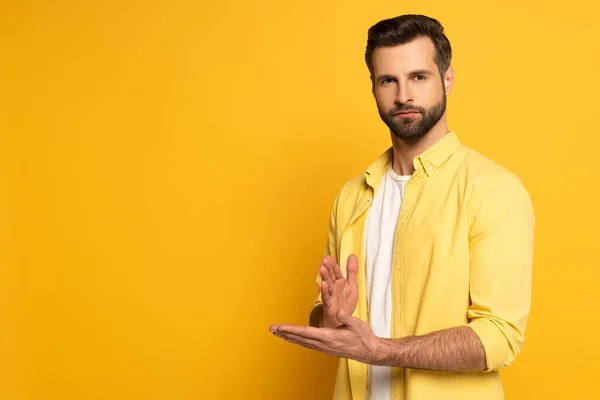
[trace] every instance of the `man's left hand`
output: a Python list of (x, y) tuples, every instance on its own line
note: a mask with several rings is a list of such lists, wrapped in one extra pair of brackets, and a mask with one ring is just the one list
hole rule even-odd
[(353, 359), (366, 364), (376, 364), (376, 361), (381, 354), (381, 340), (375, 336), (368, 324), (359, 319), (347, 314), (343, 309), (338, 312), (338, 320), (344, 324), (337, 328), (321, 328), (283, 324), (270, 326), (270, 330), (275, 336), (280, 337), (289, 342), (308, 348), (343, 358)]

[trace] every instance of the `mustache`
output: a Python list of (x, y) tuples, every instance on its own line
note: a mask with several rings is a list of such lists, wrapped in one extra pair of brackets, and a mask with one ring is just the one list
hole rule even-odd
[(425, 110), (423, 108), (419, 107), (410, 107), (402, 106), (404, 107), (396, 108), (394, 109), (389, 112), (389, 115), (393, 115), (402, 112), (408, 112), (410, 111), (415, 112), (424, 113)]

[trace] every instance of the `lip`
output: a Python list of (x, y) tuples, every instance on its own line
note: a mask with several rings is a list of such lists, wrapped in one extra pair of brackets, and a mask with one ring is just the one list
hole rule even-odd
[(415, 111), (411, 111), (407, 112), (401, 112), (393, 115), (395, 116), (406, 117), (410, 117), (420, 113), (421, 112)]

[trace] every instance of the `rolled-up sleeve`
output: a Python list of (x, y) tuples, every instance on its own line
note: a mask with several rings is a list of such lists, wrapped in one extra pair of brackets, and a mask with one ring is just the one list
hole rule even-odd
[(485, 350), (487, 367), (485, 371), (494, 371), (509, 366), (514, 360), (523, 346), (525, 329), (531, 305), (532, 270), (535, 220), (531, 199), (519, 178), (512, 174), (503, 177), (490, 185), (478, 206), (478, 209), (472, 221), (469, 240), (470, 250), (470, 293), (471, 303), (468, 313), (469, 321), (467, 325), (476, 332)]

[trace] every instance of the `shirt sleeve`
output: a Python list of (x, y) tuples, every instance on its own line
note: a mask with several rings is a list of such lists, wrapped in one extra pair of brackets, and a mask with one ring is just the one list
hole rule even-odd
[[(336, 226), (336, 222), (337, 206), (340, 194), (338, 193), (334, 202), (330, 215), (327, 240), (323, 257), (330, 255), (338, 262), (337, 257), (337, 247)], [(321, 277), (319, 271), (317, 271), (316, 280), (318, 288), (318, 295), (313, 303), (312, 308), (313, 309), (322, 303), (321, 290)]]
[(487, 372), (498, 370), (511, 365), (524, 344), (524, 335), (531, 304), (532, 269), (535, 219), (531, 199), (519, 178), (512, 174), (498, 180), (489, 187), (472, 222), (469, 240), (470, 250), (470, 291), (471, 303), (468, 313), (469, 321), (467, 325), (475, 331), (484, 347), (486, 355)]

